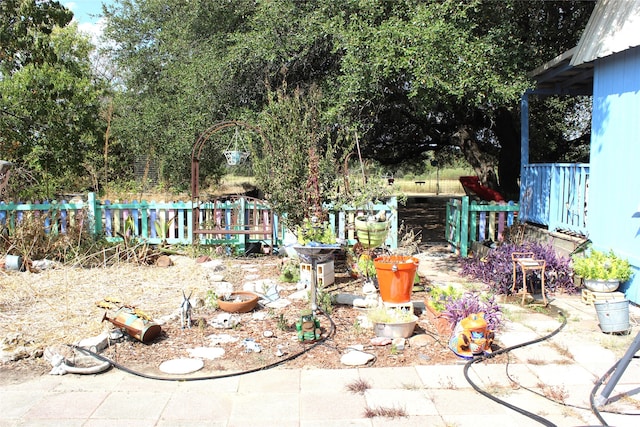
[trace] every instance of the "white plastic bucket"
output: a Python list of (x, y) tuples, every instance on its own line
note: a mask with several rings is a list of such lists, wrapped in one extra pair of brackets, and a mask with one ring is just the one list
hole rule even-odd
[(619, 332), (624, 332), (630, 330), (629, 315), (629, 300), (622, 300), (596, 301), (594, 304), (600, 325), (601, 330), (606, 333)]

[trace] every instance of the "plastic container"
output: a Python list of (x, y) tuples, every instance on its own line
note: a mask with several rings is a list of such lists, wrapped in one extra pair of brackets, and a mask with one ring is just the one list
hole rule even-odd
[(17, 271), (24, 271), (24, 267), (23, 260), (21, 256), (11, 255), (6, 255), (5, 260), (5, 268), (6, 270)]

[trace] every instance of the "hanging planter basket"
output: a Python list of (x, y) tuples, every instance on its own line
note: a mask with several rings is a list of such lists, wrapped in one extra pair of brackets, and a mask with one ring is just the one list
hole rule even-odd
[(248, 158), (250, 154), (248, 151), (230, 150), (223, 151), (227, 161), (228, 166), (236, 166), (243, 163)]
[(364, 217), (357, 217), (355, 220), (355, 227), (358, 240), (364, 248), (375, 248), (383, 245), (387, 237), (389, 229), (389, 222), (387, 221), (381, 222), (369, 221)]

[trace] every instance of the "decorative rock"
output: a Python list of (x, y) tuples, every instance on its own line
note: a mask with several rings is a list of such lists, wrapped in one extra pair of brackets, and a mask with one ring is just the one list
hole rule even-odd
[(245, 352), (255, 352), (257, 353), (261, 352), (261, 348), (259, 344), (255, 342), (256, 341), (252, 338), (245, 338), (242, 342), (242, 344), (245, 348)]
[(202, 263), (201, 266), (206, 269), (212, 271), (217, 272), (224, 271), (225, 267), (222, 260), (217, 259), (213, 259), (213, 260)]
[(212, 260), (208, 255), (201, 255), (196, 258), (196, 263), (200, 264), (208, 262)]
[(373, 328), (373, 323), (369, 320), (368, 316), (364, 315), (361, 315), (356, 317), (356, 319), (361, 328)]
[(347, 347), (347, 350), (351, 350), (362, 351), (364, 350), (364, 345), (360, 344), (352, 344)]
[(349, 352), (345, 354), (341, 357), (341, 363), (347, 366), (361, 366), (366, 364), (376, 357), (372, 354), (368, 353), (354, 350)]
[(210, 320), (210, 324), (214, 327), (220, 329), (230, 329), (236, 326), (240, 323), (240, 318), (236, 315), (229, 313), (221, 313), (215, 318)]
[(253, 320), (262, 321), (266, 319), (268, 315), (269, 314), (263, 311), (254, 311), (252, 314), (252, 318)]
[(207, 279), (210, 283), (214, 283), (223, 282), (224, 280), (224, 275), (222, 274), (213, 274), (213, 273), (207, 275)]
[(289, 298), (293, 300), (306, 300), (308, 297), (308, 293), (307, 291), (303, 289), (304, 290), (300, 290), (289, 295)]
[(207, 337), (210, 341), (211, 345), (217, 345), (221, 344), (237, 342), (239, 339), (238, 337), (235, 337), (228, 334), (212, 334)]
[(373, 308), (377, 306), (378, 302), (377, 298), (372, 298), (366, 297), (368, 298), (357, 298), (353, 300), (353, 306), (359, 308)]
[(194, 372), (200, 370), (205, 365), (202, 359), (179, 358), (181, 359), (174, 359), (167, 361), (163, 362), (158, 368), (163, 372), (169, 374), (186, 374)]
[(267, 303), (266, 306), (267, 308), (278, 309), (284, 308), (291, 304), (291, 300), (290, 302), (289, 300), (284, 298), (281, 298), (277, 300), (272, 302)]
[(169, 256), (165, 255), (162, 255), (157, 258), (155, 265), (158, 267), (168, 267), (173, 265), (173, 262)]
[(274, 336), (274, 334), (273, 332), (269, 330), (265, 330), (263, 333), (263, 335), (265, 338), (269, 338)]
[(96, 353), (100, 352), (107, 347), (108, 343), (109, 336), (106, 332), (99, 335), (91, 338), (84, 339), (78, 342), (77, 345), (79, 347), (85, 348)]
[(354, 305), (354, 301), (359, 298), (356, 295), (343, 293), (340, 293), (335, 296), (335, 300), (336, 304), (349, 305)]
[(432, 345), (435, 342), (434, 338), (428, 335), (423, 333), (424, 334), (418, 334), (411, 337), (409, 339), (410, 346), (418, 348), (425, 347)]
[(198, 347), (196, 348), (187, 350), (190, 356), (194, 358), (199, 358), (203, 359), (212, 360), (217, 359), (225, 355), (225, 349), (220, 347)]
[(384, 346), (388, 345), (392, 343), (392, 339), (391, 339), (387, 337), (375, 337), (370, 340), (372, 345), (377, 346)]
[[(260, 276), (257, 274), (247, 274), (246, 276), (245, 274), (245, 279), (248, 280), (255, 280), (259, 278)], [(244, 289), (247, 290), (249, 289)]]
[(406, 341), (405, 338), (399, 337), (393, 339), (392, 344), (396, 349), (396, 350), (400, 350), (400, 351), (405, 349), (405, 345)]

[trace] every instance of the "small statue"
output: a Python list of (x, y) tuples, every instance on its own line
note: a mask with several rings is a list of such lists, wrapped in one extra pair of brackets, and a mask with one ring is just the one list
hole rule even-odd
[(314, 315), (310, 309), (308, 310), (303, 310), (301, 313), (301, 317), (300, 321), (296, 323), (296, 329), (298, 333), (298, 338), (300, 342), (306, 342), (308, 341), (313, 342), (319, 340), (321, 336), (320, 323), (318, 319)]
[(192, 305), (190, 300), (193, 290), (187, 298), (183, 290), (182, 292), (183, 298), (180, 308), (181, 324), (183, 330), (186, 324), (187, 328), (191, 328), (191, 319)]
[(488, 330), (486, 321), (484, 318), (484, 313), (475, 313), (463, 319), (457, 324), (449, 343), (450, 349), (460, 357), (471, 359), (475, 356), (491, 353), (491, 347), (494, 337), (494, 333)]

